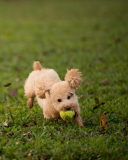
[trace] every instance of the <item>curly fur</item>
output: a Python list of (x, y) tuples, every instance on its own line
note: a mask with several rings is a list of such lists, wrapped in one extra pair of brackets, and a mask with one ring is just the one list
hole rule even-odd
[(49, 119), (55, 119), (60, 118), (59, 112), (62, 110), (66, 111), (67, 110), (73, 110), (75, 111), (75, 115), (74, 120), (78, 125), (82, 127), (83, 126), (82, 119), (80, 116), (80, 110), (78, 102), (78, 98), (76, 94), (75, 93), (75, 89), (77, 89), (80, 85), (82, 81), (81, 74), (81, 72), (78, 72), (78, 69), (75, 69), (67, 70), (67, 73), (65, 77), (65, 81), (61, 81), (57, 73), (52, 69), (47, 69), (42, 67), (39, 61), (35, 61), (33, 65), (35, 70), (31, 72), (28, 77), (25, 83), (24, 88), (25, 92), (25, 96), (28, 98), (27, 105), (30, 109), (33, 105), (33, 104), (35, 96), (37, 100), (40, 107), (42, 108), (43, 112), (44, 118)]
[(65, 81), (67, 81), (70, 85), (72, 88), (77, 89), (80, 85), (82, 81), (82, 78), (80, 76), (83, 74), (80, 72), (78, 72), (78, 69), (73, 69), (69, 70), (71, 71), (67, 70), (67, 73), (65, 77)]

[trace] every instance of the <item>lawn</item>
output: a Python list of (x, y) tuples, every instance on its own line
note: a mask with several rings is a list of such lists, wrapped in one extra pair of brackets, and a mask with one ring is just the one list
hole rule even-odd
[[(128, 160), (128, 8), (128, 0), (89, 0), (66, 0), (62, 1), (56, 0), (36, 0), (1, 0), (0, 3), (0, 160), (20, 160), (24, 159), (43, 160), (95, 160), (93, 159), (102, 160)], [(35, 100), (33, 109), (28, 109), (26, 105), (27, 101), (24, 95), (23, 85), (29, 73), (33, 70), (32, 66), (34, 60), (39, 60), (44, 67), (55, 69), (59, 75), (61, 79), (64, 79), (67, 69), (75, 68), (79, 68), (83, 75), (83, 81), (80, 88), (76, 92), (78, 96), (84, 127), (80, 129), (76, 124), (63, 121), (50, 120), (46, 121), (43, 116), (42, 111)], [(99, 117), (101, 112), (107, 117), (107, 129), (103, 131), (100, 126)]]

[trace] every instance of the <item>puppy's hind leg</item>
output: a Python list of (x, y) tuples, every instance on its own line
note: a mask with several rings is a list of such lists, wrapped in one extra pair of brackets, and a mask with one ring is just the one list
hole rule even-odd
[(24, 86), (24, 90), (26, 98), (28, 99), (27, 104), (28, 107), (31, 108), (33, 107), (33, 104), (35, 96), (34, 85), (33, 81), (34, 77), (34, 72), (32, 72), (29, 77), (26, 81)]
[(35, 88), (34, 90), (35, 86), (34, 87), (35, 80), (34, 82), (35, 77), (39, 74), (40, 70), (43, 68), (40, 63), (39, 61), (35, 61), (33, 65), (34, 71), (33, 71), (30, 73), (28, 78), (25, 82), (24, 86), (25, 96), (27, 97), (28, 101), (27, 102), (27, 106), (30, 108), (34, 107), (33, 106), (34, 99), (36, 95), (35, 94)]
[(34, 98), (29, 98), (27, 102), (27, 104), (28, 108), (32, 108), (34, 104)]

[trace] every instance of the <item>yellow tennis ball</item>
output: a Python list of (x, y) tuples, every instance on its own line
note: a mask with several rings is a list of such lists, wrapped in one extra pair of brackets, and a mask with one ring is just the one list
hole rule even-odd
[(70, 119), (74, 117), (75, 113), (74, 111), (60, 111), (60, 117), (64, 120), (66, 120)]

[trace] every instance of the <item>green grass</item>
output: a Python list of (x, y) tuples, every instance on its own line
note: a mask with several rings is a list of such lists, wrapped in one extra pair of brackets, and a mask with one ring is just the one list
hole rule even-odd
[[(0, 160), (19, 159), (60, 160), (58, 159), (66, 160), (70, 159), (75, 160), (79, 159), (84, 160), (104, 159), (111, 160), (120, 159), (124, 160), (128, 159), (128, 127), (125, 128), (128, 122), (128, 54), (128, 2), (125, 0), (100, 0), (96, 1), (92, 0), (67, 0), (63, 1), (55, 0), (43, 1), (39, 0), (35, 1), (15, 0), (10, 1), (1, 0), (0, 3)], [(63, 80), (67, 69), (78, 68), (83, 74), (83, 83), (77, 92), (81, 109), (81, 113), (84, 123), (84, 127), (80, 128), (75, 124), (69, 123), (68, 125), (61, 121), (60, 122), (51, 120), (47, 121), (43, 118), (42, 111), (35, 100), (35, 105), (32, 109), (28, 109), (26, 105), (27, 100), (24, 96), (23, 84), (28, 75), (32, 70), (32, 65), (34, 60), (39, 60), (44, 67), (55, 69)], [(104, 133), (100, 127), (99, 118), (101, 111), (107, 115), (108, 127)], [(93, 107), (96, 105), (95, 98), (98, 98), (100, 102), (106, 103), (93, 111)], [(9, 92), (16, 88), (18, 92), (16, 97), (12, 97)], [(3, 124), (9, 117), (9, 123), (6, 128)], [(107, 78), (107, 83), (101, 83), (101, 81)], [(8, 83), (12, 84), (7, 87), (2, 86)]]

